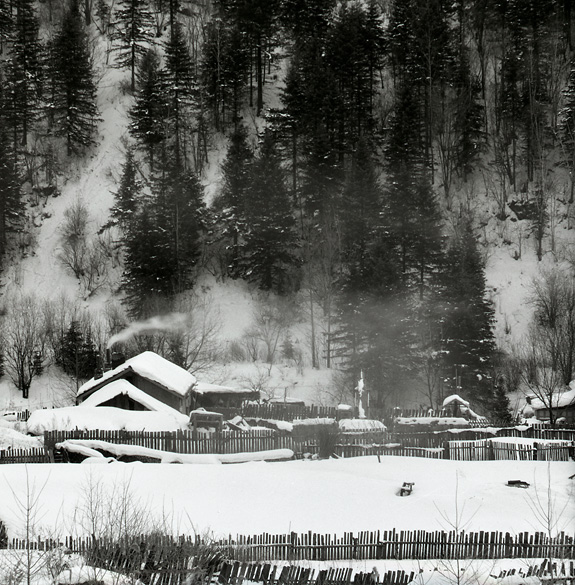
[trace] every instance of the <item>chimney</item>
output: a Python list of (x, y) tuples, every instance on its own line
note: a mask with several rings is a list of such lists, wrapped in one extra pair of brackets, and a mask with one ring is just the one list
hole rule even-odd
[(114, 369), (125, 362), (126, 360), (125, 356), (123, 353), (119, 352), (112, 352), (111, 355), (111, 368)]

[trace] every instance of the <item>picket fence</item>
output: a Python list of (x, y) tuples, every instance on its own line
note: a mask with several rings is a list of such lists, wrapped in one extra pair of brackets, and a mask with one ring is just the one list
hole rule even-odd
[[(387, 571), (380, 575), (374, 571), (353, 573), (352, 568), (333, 568), (320, 570), (296, 565), (288, 565), (280, 567), (266, 563), (223, 563), (217, 581), (222, 585), (241, 585), (244, 581), (260, 583), (268, 585), (406, 585), (414, 581), (417, 573), (401, 570)], [(546, 558), (538, 565), (500, 570), (494, 577), (499, 578), (514, 576), (524, 579), (534, 576), (545, 579), (553, 578), (554, 585), (569, 584), (575, 579), (575, 562), (548, 562)], [(451, 571), (452, 567), (447, 566), (447, 571)]]
[[(450, 440), (430, 434), (411, 435), (394, 442), (389, 435), (380, 434), (379, 439), (372, 433), (347, 435), (341, 434), (333, 438), (333, 443), (328, 446), (329, 453), (339, 457), (354, 457), (370, 455), (383, 455), (478, 461), (483, 460), (542, 460), (565, 461), (574, 456), (575, 448), (572, 441), (566, 441), (562, 444), (542, 444), (525, 445), (514, 442), (496, 442), (486, 438), (459, 441)], [(44, 436), (45, 449), (53, 450), (56, 445), (69, 439), (84, 440), (99, 440), (117, 444), (137, 445), (158, 450), (188, 454), (230, 454), (278, 449), (292, 449), (298, 458), (307, 453), (313, 455), (320, 452), (320, 440), (300, 440), (288, 434), (265, 431), (244, 432), (228, 432), (204, 434), (193, 431), (161, 432), (129, 431), (93, 431), (47, 431)]]
[(0, 450), (0, 464), (25, 463), (50, 463), (51, 461), (50, 452), (43, 448), (35, 448), (33, 449), (12, 449)]
[(569, 461), (575, 452), (575, 446), (566, 442), (562, 444), (539, 443), (527, 444), (512, 442), (493, 441), (489, 439), (485, 439), (477, 441), (448, 441), (448, 459), (455, 460), (476, 461), (499, 460), (538, 461)]
[(333, 561), (340, 560), (358, 560), (451, 559), (550, 558), (575, 559), (575, 539), (561, 532), (556, 538), (550, 538), (544, 533), (522, 533), (515, 535), (499, 532), (398, 531), (394, 530), (388, 531), (347, 533), (342, 536), (313, 534), (301, 534), (241, 536), (233, 540), (221, 541), (217, 543), (226, 554), (240, 561), (284, 560), (288, 561), (301, 560)]
[(50, 550), (61, 545), (70, 551), (83, 554), (104, 551), (101, 557), (116, 565), (119, 558), (129, 563), (140, 551), (151, 550), (155, 559), (161, 552), (167, 559), (197, 556), (199, 550), (206, 546), (211, 551), (217, 551), (220, 557), (240, 562), (297, 561), (383, 560), (468, 559), (545, 558), (570, 560), (575, 559), (575, 537), (562, 532), (551, 538), (544, 532), (510, 534), (501, 532), (427, 531), (422, 530), (402, 531), (393, 529), (388, 531), (346, 533), (342, 535), (307, 533), (271, 534), (267, 533), (251, 536), (239, 536), (205, 542), (199, 537), (182, 536), (176, 539), (149, 537), (134, 538), (127, 544), (114, 541), (98, 541), (91, 538), (66, 538), (61, 541), (51, 540), (30, 542), (14, 539), (7, 546), (19, 550), (29, 548), (40, 550)]

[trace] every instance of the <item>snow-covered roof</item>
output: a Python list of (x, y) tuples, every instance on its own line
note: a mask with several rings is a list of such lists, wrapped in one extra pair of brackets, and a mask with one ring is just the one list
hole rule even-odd
[(172, 431), (187, 428), (187, 423), (183, 428), (175, 418), (166, 413), (146, 411), (133, 411), (110, 407), (76, 407), (37, 410), (33, 412), (27, 422), (28, 432), (35, 435), (42, 435), (44, 431), (57, 430), (64, 431), (77, 430), (104, 430), (115, 431), (119, 430), (134, 431)]
[(214, 384), (203, 382), (198, 381), (193, 389), (195, 393), (200, 394), (232, 394), (236, 393), (239, 394), (254, 393), (254, 391), (232, 387)]
[(185, 426), (188, 421), (188, 417), (177, 410), (137, 388), (125, 379), (119, 379), (113, 381), (96, 391), (79, 404), (79, 407), (96, 407), (109, 401), (121, 394), (129, 396), (133, 401), (137, 402), (150, 411), (159, 412), (169, 415), (175, 418), (181, 425)]
[(463, 399), (457, 394), (454, 394), (447, 397), (443, 400), (442, 406), (444, 407), (451, 403), (456, 402), (468, 407), (471, 406), (469, 402)]
[[(572, 381), (569, 385), (569, 389), (563, 391), (559, 389), (553, 393), (551, 400), (551, 404), (553, 408), (564, 408), (575, 404), (575, 381)], [(539, 398), (532, 396), (531, 399), (531, 405), (535, 411), (536, 410), (547, 409), (549, 402), (548, 398), (545, 402)]]
[(381, 421), (366, 419), (343, 419), (339, 421), (339, 429), (344, 432), (352, 432), (375, 431), (386, 431), (386, 426)]
[(146, 351), (129, 359), (115, 368), (106, 372), (100, 378), (93, 378), (81, 386), (78, 391), (79, 396), (113, 378), (121, 377), (124, 372), (130, 370), (149, 380), (153, 381), (174, 393), (185, 396), (196, 383), (196, 377), (186, 370), (151, 351)]

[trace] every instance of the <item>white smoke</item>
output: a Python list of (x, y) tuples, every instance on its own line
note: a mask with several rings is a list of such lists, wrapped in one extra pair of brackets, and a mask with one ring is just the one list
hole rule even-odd
[(186, 330), (189, 326), (189, 315), (182, 313), (171, 313), (166, 315), (152, 317), (148, 319), (131, 323), (123, 330), (115, 334), (108, 340), (107, 349), (110, 349), (114, 344), (127, 341), (137, 334), (152, 334), (164, 331), (175, 332), (180, 332)]

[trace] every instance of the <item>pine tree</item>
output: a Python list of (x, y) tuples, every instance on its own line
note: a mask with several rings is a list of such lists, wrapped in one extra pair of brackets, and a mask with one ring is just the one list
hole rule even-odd
[(140, 208), (140, 203), (139, 198), (142, 188), (142, 184), (138, 177), (139, 175), (139, 170), (135, 160), (133, 151), (128, 149), (123, 167), (118, 191), (114, 194), (115, 198), (115, 202), (110, 211), (110, 220), (103, 226), (102, 230), (104, 230), (117, 225), (122, 231), (126, 232), (129, 228), (130, 223)]
[(5, 253), (8, 242), (8, 234), (12, 231), (16, 230), (20, 227), (24, 214), (21, 190), (21, 183), (14, 154), (4, 130), (2, 121), (0, 119), (0, 262), (2, 261)]
[(201, 243), (206, 220), (203, 199), (203, 189), (196, 174), (176, 165), (170, 165), (163, 177), (158, 179), (154, 187), (155, 204), (157, 209), (157, 215), (158, 227), (166, 232), (173, 258), (172, 262), (174, 269), (171, 279), (173, 292), (178, 293), (193, 287), (193, 271), (201, 255)]
[(243, 102), (249, 74), (250, 60), (249, 49), (245, 37), (237, 25), (229, 24), (220, 18), (213, 18), (208, 25), (207, 34), (202, 63), (202, 83), (208, 98), (208, 102), (211, 107), (214, 124), (218, 130), (230, 120), (236, 126), (239, 120), (239, 113)]
[(492, 385), (490, 381), (490, 374), (495, 348), (493, 329), (494, 315), (493, 309), (486, 296), (484, 268), (477, 246), (470, 219), (464, 218), (446, 253), (445, 264), (439, 279), (440, 285), (439, 300), (440, 312), (440, 337), (439, 342), (444, 358), (444, 374), (452, 390), (456, 392), (462, 389), (465, 394), (487, 405), (492, 399)]
[(382, 191), (377, 179), (375, 166), (371, 156), (370, 143), (362, 139), (358, 144), (352, 159), (352, 165), (344, 184), (341, 204), (340, 217), (343, 261), (350, 271), (356, 273), (363, 273), (363, 266), (366, 261), (367, 247), (375, 226), (379, 225), (382, 208)]
[(63, 338), (58, 353), (57, 365), (61, 367), (63, 371), (78, 380), (86, 380), (94, 376), (94, 373), (98, 366), (99, 356), (96, 348), (92, 341), (91, 335), (90, 331), (84, 333), (78, 321), (73, 320), (70, 325)]
[(76, 0), (75, 0), (64, 18), (60, 32), (56, 37), (52, 49), (52, 89), (54, 101), (51, 107), (57, 134), (66, 137), (68, 155), (79, 153), (85, 148), (95, 144), (94, 135), (97, 129), (98, 111), (96, 103), (96, 87), (94, 81), (88, 42)]
[(148, 0), (121, 0), (119, 6), (115, 10), (115, 24), (112, 39), (118, 43), (114, 50), (117, 54), (116, 68), (129, 68), (131, 73), (131, 91), (135, 92), (136, 82), (136, 71), (139, 60), (146, 54), (153, 39), (152, 29), (153, 25), (153, 19), (149, 7)]
[(563, 92), (565, 102), (559, 117), (559, 127), (561, 150), (561, 162), (569, 169), (570, 183), (570, 192), (569, 203), (575, 202), (575, 63), (572, 62), (567, 85)]
[(130, 317), (137, 319), (151, 316), (148, 312), (148, 306), (154, 306), (157, 299), (166, 299), (174, 295), (173, 276), (176, 270), (169, 234), (159, 225), (150, 201), (150, 205), (143, 205), (141, 210), (131, 223), (130, 227), (123, 240), (124, 252), (124, 271), (122, 277), (122, 288)]
[(246, 203), (246, 224), (245, 243), (243, 247), (243, 276), (249, 280), (256, 282), (261, 290), (272, 290), (279, 294), (286, 294), (299, 288), (299, 260), (296, 254), (297, 242), (294, 217), (284, 179), (284, 175), (271, 132), (264, 135), (259, 155), (254, 161), (250, 178), (249, 197)]
[(167, 100), (167, 116), (170, 126), (170, 134), (174, 137), (171, 146), (173, 159), (176, 166), (182, 165), (186, 155), (185, 148), (186, 141), (185, 137), (190, 119), (193, 117), (197, 91), (197, 82), (193, 62), (191, 58), (182, 26), (179, 22), (175, 22), (165, 49), (165, 60), (166, 66), (164, 76), (164, 89)]
[(42, 48), (39, 39), (39, 25), (32, 0), (17, 0), (15, 4), (16, 12), (14, 23), (7, 70), (7, 88), (5, 92), (5, 105), (7, 109), (6, 113), (13, 130), (14, 144), (26, 144), (28, 133), (31, 125), (37, 116), (42, 88), (42, 79), (43, 75), (41, 61)]
[(239, 268), (241, 252), (241, 237), (246, 229), (246, 207), (249, 196), (251, 169), (253, 158), (253, 152), (247, 142), (247, 132), (243, 126), (238, 126), (230, 138), (230, 143), (225, 160), (222, 165), (223, 189), (217, 204), (219, 209), (220, 221), (223, 225), (223, 236), (228, 244), (229, 256), (227, 264), (229, 276), (236, 277), (239, 273)]
[(155, 156), (157, 148), (166, 138), (166, 130), (165, 126), (168, 113), (167, 99), (164, 93), (163, 75), (160, 69), (159, 58), (155, 50), (149, 50), (141, 60), (138, 81), (138, 90), (135, 97), (135, 102), (129, 113), (131, 121), (130, 132), (147, 152), (149, 165), (152, 171), (154, 170)]

